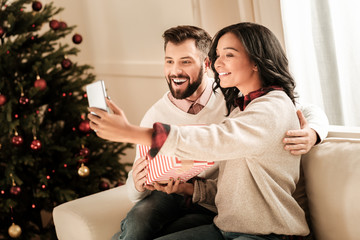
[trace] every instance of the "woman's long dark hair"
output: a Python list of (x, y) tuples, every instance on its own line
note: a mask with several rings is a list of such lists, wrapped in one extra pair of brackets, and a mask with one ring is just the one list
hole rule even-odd
[(279, 41), (273, 33), (267, 28), (261, 25), (253, 23), (244, 22), (228, 26), (222, 29), (215, 35), (209, 52), (209, 56), (211, 63), (211, 67), (215, 75), (215, 79), (214, 90), (220, 88), (224, 95), (228, 112), (227, 116), (229, 115), (234, 106), (235, 99), (238, 97), (239, 91), (236, 87), (226, 88), (221, 88), (219, 76), (215, 69), (215, 62), (217, 58), (217, 54), (216, 51), (219, 39), (225, 34), (231, 32), (238, 38), (243, 45), (250, 59), (256, 64), (260, 77), (262, 87), (275, 86), (281, 86), (294, 104), (296, 98), (294, 90), (295, 86), (295, 82), (290, 73), (288, 67), (288, 61)]

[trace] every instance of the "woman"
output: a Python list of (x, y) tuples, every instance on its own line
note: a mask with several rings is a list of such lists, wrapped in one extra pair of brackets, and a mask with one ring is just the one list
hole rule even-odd
[(219, 125), (199, 126), (176, 126), (156, 123), (152, 129), (142, 128), (129, 124), (121, 110), (108, 100), (109, 107), (116, 113), (111, 115), (91, 108), (100, 118), (88, 114), (91, 128), (97, 131), (98, 136), (109, 140), (152, 145), (151, 157), (159, 153), (176, 156), (182, 159), (211, 160), (220, 161), (218, 182), (196, 180), (193, 184), (172, 184), (161, 190), (188, 194), (192, 194), (194, 202), (215, 202), (218, 212), (213, 225), (198, 227), (169, 235), (159, 239), (292, 239), (292, 235), (306, 236), (309, 232), (303, 211), (291, 195), (299, 178), (300, 157), (292, 155), (282, 148), (282, 140), (287, 130), (299, 128), (294, 102), (294, 81), (289, 73), (287, 60), (280, 44), (272, 32), (263, 26), (251, 23), (239, 23), (220, 30), (215, 37), (209, 55), (215, 76), (216, 88), (220, 87), (224, 94), (228, 110), (228, 118)]

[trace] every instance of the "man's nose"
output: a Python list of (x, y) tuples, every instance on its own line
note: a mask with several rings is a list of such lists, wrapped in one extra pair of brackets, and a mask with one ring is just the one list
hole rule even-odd
[(174, 75), (178, 75), (183, 73), (183, 71), (182, 67), (178, 64), (174, 64), (171, 70), (171, 74)]

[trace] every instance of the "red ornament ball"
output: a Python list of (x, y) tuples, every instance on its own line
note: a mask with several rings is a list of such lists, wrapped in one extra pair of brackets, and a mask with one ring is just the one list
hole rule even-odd
[(72, 62), (68, 59), (66, 58), (62, 60), (61, 64), (63, 69), (66, 70), (71, 68), (72, 64)]
[(13, 145), (18, 146), (22, 144), (23, 142), (23, 138), (20, 136), (16, 135), (14, 136), (13, 136), (11, 141)]
[(32, 4), (32, 9), (35, 11), (40, 11), (42, 8), (42, 3), (38, 1), (34, 1)]
[(60, 26), (59, 21), (55, 20), (51, 20), (49, 24), (51, 29), (55, 30), (59, 29)]
[(2, 106), (6, 103), (7, 99), (5, 95), (0, 94), (0, 106)]
[(0, 38), (4, 35), (5, 31), (0, 25)]
[(78, 129), (79, 127), (79, 130), (85, 133), (89, 132), (91, 130), (89, 122), (89, 120), (83, 120), (82, 122), (81, 120), (81, 124), (80, 122)]
[(10, 193), (13, 195), (17, 195), (21, 192), (21, 188), (18, 186), (12, 186), (10, 189)]
[(63, 30), (67, 28), (67, 26), (66, 22), (62, 21), (60, 21), (59, 24), (59, 29)]
[(72, 41), (76, 44), (80, 44), (82, 41), (82, 36), (79, 34), (74, 34), (72, 38)]
[(31, 144), (30, 147), (32, 150), (40, 150), (42, 145), (40, 141), (41, 140), (34, 139)]
[(29, 103), (29, 99), (27, 97), (23, 96), (21, 96), (19, 100), (19, 103), (23, 105), (25, 105)]
[(90, 149), (85, 147), (80, 150), (80, 155), (86, 157), (84, 156), (88, 156), (90, 152)]
[(47, 86), (47, 84), (45, 80), (41, 78), (37, 79), (34, 83), (34, 87), (36, 88), (40, 88), (40, 90), (45, 90)]
[(105, 181), (101, 181), (99, 184), (99, 189), (103, 191), (104, 190), (106, 190), (110, 188), (110, 187), (109, 183)]

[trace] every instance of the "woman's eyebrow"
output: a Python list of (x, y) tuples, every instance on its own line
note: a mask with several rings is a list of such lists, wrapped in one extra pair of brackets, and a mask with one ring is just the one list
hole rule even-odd
[(240, 51), (235, 48), (231, 47), (226, 47), (222, 49), (225, 50), (233, 50), (238, 52)]

